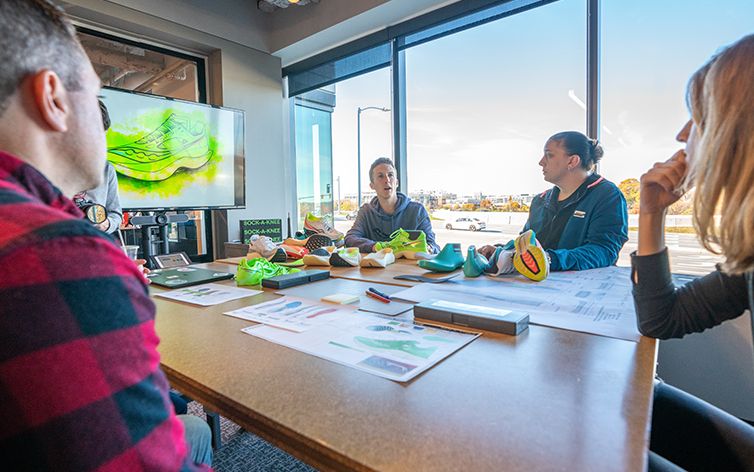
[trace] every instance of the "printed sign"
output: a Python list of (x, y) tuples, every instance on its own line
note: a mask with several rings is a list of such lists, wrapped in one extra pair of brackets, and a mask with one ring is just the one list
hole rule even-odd
[(282, 242), (282, 219), (251, 219), (249, 220), (240, 220), (241, 232), (241, 238), (244, 244), (248, 244), (252, 235), (257, 234), (261, 236), (268, 236), (275, 242)]

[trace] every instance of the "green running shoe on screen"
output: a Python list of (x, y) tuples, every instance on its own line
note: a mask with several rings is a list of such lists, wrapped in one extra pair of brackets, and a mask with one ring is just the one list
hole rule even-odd
[(133, 142), (108, 148), (108, 159), (113, 165), (118, 173), (143, 181), (161, 181), (167, 179), (180, 169), (197, 169), (205, 165), (214, 154), (210, 147), (210, 136), (205, 122), (172, 112), (158, 127), (147, 134), (140, 136), (136, 134)]

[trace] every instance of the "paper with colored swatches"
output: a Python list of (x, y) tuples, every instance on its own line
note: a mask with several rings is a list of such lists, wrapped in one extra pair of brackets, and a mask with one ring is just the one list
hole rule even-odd
[(162, 292), (154, 293), (154, 296), (161, 297), (202, 306), (209, 306), (218, 304), (233, 300), (256, 295), (264, 292), (258, 290), (248, 289), (213, 283), (198, 285)]
[(299, 333), (321, 324), (347, 317), (353, 317), (356, 309), (347, 305), (337, 305), (330, 303), (324, 304), (301, 298), (285, 296), (272, 301), (249, 306), (224, 313), (228, 315)]
[(294, 332), (264, 325), (255, 325), (241, 330), (246, 333), (293, 349), (385, 378), (401, 382), (408, 381), (433, 366), (478, 337), (481, 333), (448, 329), (406, 321), (396, 320), (360, 312), (353, 315), (328, 320), (303, 332)]

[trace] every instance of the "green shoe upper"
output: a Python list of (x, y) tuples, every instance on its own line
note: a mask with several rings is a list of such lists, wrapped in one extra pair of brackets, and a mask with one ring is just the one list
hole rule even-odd
[(463, 265), (463, 272), (466, 277), (478, 277), (483, 273), (489, 264), (487, 258), (481, 254), (477, 252), (475, 246), (472, 245), (468, 248), (466, 260)]
[(399, 228), (390, 235), (390, 241), (382, 242), (378, 242), (375, 246), (375, 252), (385, 248), (392, 248), (396, 258), (401, 257), (401, 253), (405, 252), (416, 253), (420, 252), (427, 253), (428, 247), (426, 240), (426, 236), (424, 232), (419, 230), (413, 231), (409, 231)]
[(242, 259), (239, 264), (236, 275), (236, 281), (238, 286), (247, 285), (260, 285), (263, 279), (267, 279), (278, 275), (299, 272), (299, 269), (284, 267), (274, 263), (270, 262), (263, 258), (255, 258), (253, 259)]
[(456, 243), (449, 243), (444, 246), (442, 250), (435, 258), (427, 260), (420, 260), (418, 263), (419, 266), (425, 269), (437, 272), (449, 272), (460, 268), (464, 263), (464, 258), (461, 252), (460, 244)]

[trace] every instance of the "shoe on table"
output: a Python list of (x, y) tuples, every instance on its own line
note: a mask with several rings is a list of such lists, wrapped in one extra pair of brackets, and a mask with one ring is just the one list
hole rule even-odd
[(340, 248), (333, 252), (330, 258), (330, 265), (336, 267), (358, 267), (361, 260), (361, 255), (358, 248), (352, 247), (354, 248)]
[(237, 285), (241, 286), (246, 285), (260, 285), (263, 279), (267, 279), (275, 276), (298, 272), (301, 269), (288, 268), (270, 262), (263, 258), (257, 258), (253, 259), (242, 259), (239, 264), (235, 278)]
[(361, 267), (375, 267), (384, 268), (395, 262), (395, 256), (393, 252), (393, 248), (384, 248), (376, 252), (370, 253), (363, 256), (360, 263)]
[(489, 262), (484, 272), (490, 276), (496, 276), (508, 274), (515, 272), (516, 270), (514, 266), (513, 260), (515, 253), (515, 249), (507, 249), (501, 246), (497, 246), (494, 254), (490, 257)]
[(296, 260), (300, 260), (303, 256), (309, 253), (309, 250), (303, 246), (291, 245), (284, 243), (279, 246), (284, 250), (288, 259)]
[(515, 254), (513, 260), (515, 269), (524, 276), (535, 281), (542, 281), (548, 276), (550, 263), (549, 256), (536, 238), (535, 232), (532, 229), (518, 236), (515, 241)]
[(435, 258), (427, 260), (419, 260), (418, 265), (425, 269), (437, 272), (451, 272), (463, 266), (464, 260), (459, 243), (449, 243), (444, 246), (442, 250)]
[(304, 220), (304, 233), (309, 236), (319, 234), (327, 236), (337, 245), (344, 238), (344, 234), (336, 230), (321, 217), (316, 216), (308, 212)]
[(249, 243), (248, 259), (252, 259), (260, 257), (273, 262), (284, 262), (287, 256), (285, 250), (280, 248), (279, 245), (272, 241), (272, 239), (266, 236), (261, 236), (256, 234), (251, 236)]
[(293, 246), (304, 247), (310, 252), (316, 249), (327, 246), (333, 246), (334, 244), (333, 240), (325, 235), (321, 234), (315, 234), (304, 239), (293, 238), (289, 238), (284, 241), (284, 245)]
[(392, 248), (396, 259), (403, 257), (409, 259), (427, 259), (432, 257), (429, 254), (425, 233), (420, 230), (413, 230), (409, 231), (399, 228), (390, 235), (390, 241), (384, 242), (379, 242), (375, 244), (375, 252), (385, 248)]
[(306, 266), (330, 266), (330, 259), (332, 255), (336, 250), (336, 246), (326, 246), (314, 250), (303, 256), (302, 260)]
[(473, 278), (481, 275), (487, 267), (489, 263), (486, 257), (477, 251), (474, 245), (470, 245), (468, 249), (466, 259), (463, 265), (464, 276)]

